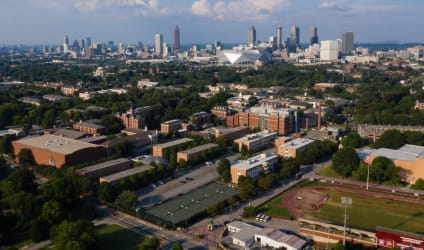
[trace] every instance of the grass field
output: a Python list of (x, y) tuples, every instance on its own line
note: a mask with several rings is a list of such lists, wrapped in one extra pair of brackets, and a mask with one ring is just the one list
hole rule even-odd
[(318, 175), (332, 178), (340, 178), (341, 176), (336, 173), (336, 171), (330, 166), (328, 166), (324, 168), (319, 171)]
[(280, 195), (264, 205), (260, 207), (259, 206), (258, 212), (268, 214), (272, 216), (280, 216), (289, 218), (292, 216), (291, 215), (287, 209), (281, 207), (282, 199), (282, 198)]
[(122, 227), (118, 225), (106, 225), (95, 228), (98, 236), (98, 249), (106, 250), (127, 249), (138, 249), (138, 245), (142, 243), (143, 236)]
[(309, 215), (317, 218), (341, 224), (343, 224), (344, 207), (341, 203), (341, 197), (344, 196), (352, 197), (352, 206), (348, 208), (348, 225), (356, 227), (374, 230), (377, 225), (400, 230), (424, 233), (424, 205), (396, 201), (388, 199), (377, 198), (346, 192), (331, 190), (323, 190), (321, 191), (329, 195), (329, 199), (325, 204), (321, 210), (304, 212)]

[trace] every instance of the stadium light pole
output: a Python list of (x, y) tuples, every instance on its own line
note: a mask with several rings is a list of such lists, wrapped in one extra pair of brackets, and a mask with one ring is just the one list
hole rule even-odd
[(347, 207), (348, 205), (352, 205), (352, 198), (350, 197), (341, 197), (341, 203), (344, 204), (345, 208), (344, 215), (344, 221), (343, 238), (343, 246), (345, 246), (346, 236), (346, 230), (347, 216), (348, 218), (347, 211)]
[(370, 173), (370, 159), (368, 159), (368, 164), (367, 173), (367, 177), (366, 190), (369, 190), (369, 179), (370, 175), (369, 177)]

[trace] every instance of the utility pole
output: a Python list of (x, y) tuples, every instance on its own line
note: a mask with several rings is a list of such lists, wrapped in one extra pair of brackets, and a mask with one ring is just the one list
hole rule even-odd
[(348, 216), (347, 213), (347, 207), (348, 205), (352, 205), (352, 198), (350, 197), (341, 197), (341, 203), (344, 204), (345, 208), (344, 215), (344, 221), (343, 238), (343, 246), (345, 246), (346, 236), (346, 225)]

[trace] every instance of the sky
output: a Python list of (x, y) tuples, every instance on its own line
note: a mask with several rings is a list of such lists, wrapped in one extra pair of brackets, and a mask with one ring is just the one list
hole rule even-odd
[(1, 0), (0, 11), (0, 44), (62, 44), (64, 35), (68, 35), (71, 43), (76, 39), (91, 37), (94, 42), (105, 42), (111, 40), (128, 44), (140, 42), (147, 44), (153, 44), (155, 33), (163, 33), (165, 43), (173, 43), (173, 30), (177, 24), (180, 28), (182, 44), (208, 43), (218, 40), (224, 43), (247, 42), (247, 29), (254, 24), (257, 32), (257, 39), (264, 41), (276, 33), (275, 26), (283, 26), (283, 40), (289, 36), (290, 27), (295, 24), (299, 26), (301, 43), (306, 43), (309, 39), (309, 30), (311, 26), (317, 26), (319, 39), (324, 40), (340, 38), (343, 31), (353, 31), (355, 35), (355, 43), (396, 41), (403, 42), (424, 42), (424, 0)]

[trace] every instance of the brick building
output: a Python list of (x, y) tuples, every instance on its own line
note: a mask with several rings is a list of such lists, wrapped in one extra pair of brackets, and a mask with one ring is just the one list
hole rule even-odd
[(161, 134), (171, 134), (181, 129), (182, 129), (182, 121), (178, 119), (173, 119), (175, 120), (164, 121), (166, 122), (161, 123)]
[(106, 156), (106, 152), (105, 147), (89, 143), (62, 137), (50, 134), (40, 136), (23, 138), (12, 142), (13, 151), (15, 155), (18, 155), (21, 150), (25, 148), (31, 150), (35, 163), (41, 165), (47, 165), (54, 166), (58, 168), (62, 167), (64, 165), (73, 165), (85, 162), (98, 160)]
[(280, 135), (285, 135), (293, 132), (297, 132), (297, 112), (293, 109), (276, 108), (272, 106), (264, 105), (256, 106), (232, 116), (228, 116), (226, 120), (228, 127), (241, 126), (249, 126), (252, 130), (257, 128), (264, 129), (277, 132)]
[(219, 146), (216, 144), (212, 143), (208, 143), (208, 144), (201, 145), (187, 150), (181, 151), (177, 153), (177, 161), (180, 162), (181, 160), (185, 160), (186, 162), (190, 161), (199, 156), (204, 152), (206, 152), (209, 150), (213, 149), (217, 149)]
[(131, 104), (130, 110), (125, 113), (120, 112), (116, 114), (116, 117), (121, 120), (121, 121), (125, 128), (141, 128), (145, 125), (145, 121), (144, 117), (136, 113), (133, 106)]
[(184, 138), (176, 140), (161, 144), (154, 145), (152, 150), (152, 154), (153, 156), (164, 157), (172, 148), (176, 148), (181, 145), (184, 145), (193, 141), (193, 139), (189, 138)]
[(211, 114), (207, 112), (201, 111), (202, 112), (194, 113), (190, 118), (190, 120), (192, 124), (198, 127), (200, 127), (205, 124), (211, 122), (212, 115)]
[(234, 110), (229, 108), (228, 106), (216, 106), (211, 109), (211, 111), (212, 115), (216, 116), (218, 118), (222, 119), (226, 119), (228, 116), (233, 115), (238, 112)]
[(85, 122), (79, 121), (81, 122), (75, 123), (73, 125), (73, 129), (74, 129), (81, 132), (82, 133), (94, 135), (102, 134), (104, 131), (105, 127), (101, 125), (93, 123)]

